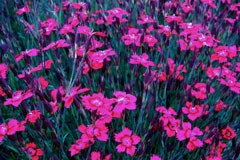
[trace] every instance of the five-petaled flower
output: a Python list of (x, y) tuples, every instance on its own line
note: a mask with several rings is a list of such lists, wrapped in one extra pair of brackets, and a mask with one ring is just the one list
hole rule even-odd
[(132, 131), (130, 129), (126, 128), (125, 127), (122, 131), (114, 135), (115, 141), (120, 143), (122, 144), (117, 145), (116, 149), (117, 149), (118, 152), (125, 152), (131, 156), (133, 156), (134, 155), (137, 148), (134, 146), (139, 143), (141, 139), (140, 137), (134, 134), (132, 134)]

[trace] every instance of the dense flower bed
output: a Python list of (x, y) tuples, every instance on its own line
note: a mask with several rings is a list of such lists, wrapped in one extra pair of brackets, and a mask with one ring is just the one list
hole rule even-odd
[(240, 11), (240, 3), (234, 0), (170, 0), (122, 0), (104, 1), (96, 0), (76, 1), (70, 0), (40, 1), (13, 1), (1, 0), (0, 5), (1, 10), (0, 41), (1, 46), (0, 69), (0, 159), (54, 159), (71, 159), (108, 160), (112, 159), (187, 160), (233, 160), (240, 159), (240, 96), (240, 36), (240, 25), (239, 21)]

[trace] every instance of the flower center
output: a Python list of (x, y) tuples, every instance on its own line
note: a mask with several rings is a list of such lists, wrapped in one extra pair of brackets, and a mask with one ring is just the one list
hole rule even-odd
[(123, 146), (124, 144), (127, 148), (128, 147), (132, 145), (132, 141), (130, 137), (124, 137), (122, 143), (123, 141)]

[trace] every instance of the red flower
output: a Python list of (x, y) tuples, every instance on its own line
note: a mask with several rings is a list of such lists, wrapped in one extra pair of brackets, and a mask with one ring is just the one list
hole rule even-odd
[(222, 110), (222, 109), (227, 107), (226, 103), (225, 105), (221, 100), (219, 100), (214, 109), (217, 113), (218, 112)]
[(8, 69), (5, 63), (1, 63), (0, 66), (0, 76), (1, 78), (6, 79), (6, 73)]
[(4, 101), (4, 105), (12, 105), (16, 107), (18, 107), (22, 101), (27, 99), (33, 96), (33, 92), (32, 94), (31, 90), (29, 90), (26, 92), (24, 94), (22, 90), (17, 90), (19, 91), (15, 91), (12, 96), (12, 98), (7, 98), (5, 102)]
[(29, 13), (30, 11), (30, 9), (27, 3), (23, 8), (18, 9), (18, 12), (17, 10), (16, 14), (21, 15), (24, 13)]
[(230, 140), (237, 136), (237, 135), (234, 131), (233, 129), (228, 126), (227, 127), (221, 130), (223, 137), (224, 138), (227, 140)]
[(33, 142), (28, 143), (26, 145), (27, 151), (26, 152), (31, 156), (32, 160), (38, 160), (40, 156), (44, 155), (43, 154), (43, 151), (41, 149), (37, 148), (36, 144)]
[(143, 54), (139, 56), (140, 55), (134, 54), (133, 54), (131, 58), (129, 63), (132, 64), (139, 64), (147, 68), (150, 66), (154, 66), (155, 65), (154, 62), (153, 62), (147, 59), (150, 57), (145, 53), (143, 53)]
[(74, 98), (74, 96), (75, 96), (84, 92), (90, 91), (89, 90), (89, 88), (86, 88), (80, 89), (80, 87), (73, 87), (69, 93), (70, 94), (68, 94), (63, 97), (63, 101), (65, 102), (64, 106), (67, 108), (69, 108), (73, 102)]
[(0, 86), (0, 96), (5, 96), (6, 94), (2, 88)]
[(96, 93), (91, 96), (90, 95), (82, 96), (82, 102), (84, 106), (86, 109), (91, 111), (92, 112), (96, 110), (97, 111), (97, 115), (109, 115), (111, 114), (112, 106), (113, 102), (114, 104), (114, 100), (112, 99), (105, 98), (103, 94), (101, 93), (97, 93), (96, 95)]
[(136, 46), (140, 46), (141, 44), (140, 45), (140, 41), (142, 34), (137, 32), (139, 32), (139, 30), (135, 28), (129, 28), (128, 30), (128, 34), (122, 36), (122, 39), (125, 45), (127, 45), (127, 46), (131, 44), (135, 44)]
[(126, 128), (125, 127), (122, 131), (114, 135), (114, 137), (116, 142), (120, 142), (122, 144), (117, 145), (116, 150), (117, 148), (117, 151), (121, 153), (121, 152), (125, 152), (131, 156), (133, 156), (137, 148), (134, 146), (139, 143), (141, 139), (140, 137), (134, 134), (132, 134), (132, 131), (130, 129)]
[(183, 106), (182, 111), (184, 114), (188, 114), (188, 118), (193, 121), (200, 117), (202, 114), (203, 110), (203, 106), (201, 105), (199, 105), (193, 106), (192, 102), (186, 102), (186, 107), (184, 107)]
[(31, 122), (32, 123), (36, 123), (37, 119), (39, 119), (41, 114), (41, 111), (39, 110), (33, 110), (29, 112), (26, 117), (25, 120)]
[(119, 91), (115, 91), (114, 94), (115, 98), (116, 96), (115, 101), (117, 102), (116, 106), (115, 106), (113, 111), (121, 113), (122, 112), (126, 109), (133, 110), (137, 109), (136, 108), (136, 99), (137, 101), (136, 97), (130, 94), (126, 94), (126, 92)]

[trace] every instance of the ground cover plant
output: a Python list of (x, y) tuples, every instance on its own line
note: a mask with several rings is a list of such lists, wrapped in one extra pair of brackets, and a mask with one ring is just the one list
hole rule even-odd
[(87, 0), (83, 1), (71, 0), (0, 0), (0, 46), (1, 50), (0, 65), (0, 160), (29, 159), (63, 160), (68, 159), (93, 160), (187, 160), (235, 160), (240, 159), (240, 96), (240, 28), (239, 24), (240, 4), (237, 0), (133, 0)]

